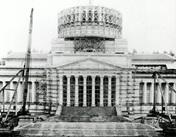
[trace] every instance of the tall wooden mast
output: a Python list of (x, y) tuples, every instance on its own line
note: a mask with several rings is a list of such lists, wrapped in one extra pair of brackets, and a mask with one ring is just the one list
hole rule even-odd
[(33, 9), (32, 7), (30, 17), (29, 32), (28, 44), (26, 56), (25, 60), (24, 71), (24, 87), (23, 96), (23, 100), (22, 113), (25, 114), (26, 112), (26, 105), (28, 92), (28, 88), (29, 72), (30, 68), (31, 52), (31, 48), (32, 36), (33, 20)]

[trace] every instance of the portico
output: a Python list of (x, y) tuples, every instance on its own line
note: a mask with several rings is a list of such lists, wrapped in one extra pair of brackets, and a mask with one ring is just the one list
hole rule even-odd
[(59, 100), (60, 100), (59, 104), (65, 106), (115, 106), (119, 99), (119, 93), (118, 89), (120, 88), (116, 87), (119, 85), (119, 77), (115, 75), (60, 75), (59, 78), (60, 82), (59, 89), (62, 89), (58, 92), (60, 92)]

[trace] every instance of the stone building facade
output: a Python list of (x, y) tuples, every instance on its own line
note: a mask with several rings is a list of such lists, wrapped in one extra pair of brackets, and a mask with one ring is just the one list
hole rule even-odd
[[(104, 107), (119, 106), (123, 112), (127, 112), (127, 111), (138, 114), (147, 113), (152, 107), (154, 94), (153, 85), (153, 80), (152, 75), (154, 71), (161, 72), (162, 77), (167, 81), (157, 81), (157, 109), (160, 109), (161, 103), (161, 98), (160, 85), (170, 110), (174, 113), (175, 109), (176, 100), (174, 91), (168, 87), (176, 87), (175, 58), (165, 54), (129, 54), (127, 48), (127, 41), (122, 38), (122, 17), (121, 13), (115, 10), (103, 7), (95, 6), (79, 6), (63, 10), (58, 16), (58, 38), (52, 43), (51, 52), (47, 54), (42, 54), (32, 53), (32, 62), (30, 76), (28, 102), (28, 107), (31, 112), (42, 112), (49, 109), (52, 110), (56, 110), (57, 106), (88, 107)], [(22, 67), (22, 63), (25, 55), (20, 53), (11, 53), (5, 58), (3, 58), (3, 65), (0, 66), (0, 85), (1, 87)], [(17, 101), (18, 107), (19, 109), (22, 102), (22, 84), (21, 82), (18, 90)], [(4, 94), (6, 105), (9, 104), (9, 101), (13, 93), (8, 91)], [(10, 87), (14, 87), (17, 82), (16, 78), (10, 85)], [(41, 84), (45, 84), (46, 87), (43, 89)], [(2, 94), (1, 96), (1, 104), (2, 102)]]

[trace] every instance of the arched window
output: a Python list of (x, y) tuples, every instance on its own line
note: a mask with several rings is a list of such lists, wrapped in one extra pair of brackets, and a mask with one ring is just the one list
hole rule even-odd
[(96, 76), (95, 81), (95, 104), (96, 106), (100, 106), (100, 77), (98, 76)]
[(111, 80), (111, 106), (114, 106), (115, 105), (116, 93), (116, 77), (114, 75)]
[(88, 23), (91, 23), (92, 21), (92, 13), (90, 9), (88, 12)]
[(69, 15), (67, 15), (67, 23), (70, 24), (71, 22), (71, 16)]
[(105, 14), (105, 23), (108, 24), (109, 23), (109, 19), (108, 14)]
[(108, 78), (106, 75), (103, 79), (103, 105), (106, 106), (108, 105)]
[(67, 77), (65, 76), (63, 76), (63, 106), (66, 106), (67, 104)]
[(145, 85), (141, 82), (139, 85), (139, 103), (142, 104), (143, 96), (143, 85)]
[(71, 17), (70, 23), (73, 24), (75, 21), (75, 14), (71, 14), (70, 18)]
[(86, 21), (86, 11), (84, 10), (82, 14), (82, 23), (85, 23)]
[(98, 23), (98, 17), (99, 19), (98, 14), (98, 13), (96, 9), (94, 12), (94, 22), (97, 23)]
[(83, 92), (84, 88), (83, 81), (83, 77), (81, 76), (79, 76), (78, 81), (78, 101), (79, 105), (78, 103), (79, 106), (83, 106)]
[(105, 20), (104, 17), (104, 13), (101, 13), (101, 17), (100, 20), (101, 24), (104, 24)]
[(88, 76), (86, 82), (87, 88), (86, 86), (87, 94), (87, 106), (91, 106), (92, 98), (92, 80), (91, 76)]
[(76, 13), (75, 17), (75, 21), (78, 22), (79, 22), (79, 13)]
[(72, 76), (70, 78), (70, 105), (73, 106), (75, 105), (75, 78), (76, 77)]
[(143, 91), (144, 83), (142, 81), (139, 85), (139, 103), (142, 104), (143, 102)]
[(112, 24), (113, 22), (113, 16), (111, 14), (109, 17), (109, 23)]

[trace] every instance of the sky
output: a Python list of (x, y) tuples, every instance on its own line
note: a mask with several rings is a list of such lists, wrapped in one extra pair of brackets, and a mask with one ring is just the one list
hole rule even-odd
[[(26, 52), (28, 40), (29, 19), (30, 11), (33, 6), (34, 10), (34, 19), (32, 39), (32, 51), (47, 52), (51, 49), (52, 44), (50, 43), (55, 39), (57, 39), (57, 14), (63, 9), (75, 6), (84, 5), (89, 5), (89, 0), (1, 0), (0, 3), (0, 58), (4, 57), (10, 52)], [(150, 52), (157, 51), (161, 52), (166, 51), (171, 51), (176, 52), (176, 0), (92, 0), (92, 5), (104, 6), (110, 8), (116, 9), (122, 13), (123, 23), (123, 38), (127, 39), (128, 43), (128, 48), (130, 52), (135, 49), (139, 52)]]

